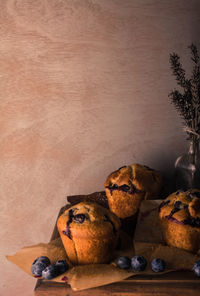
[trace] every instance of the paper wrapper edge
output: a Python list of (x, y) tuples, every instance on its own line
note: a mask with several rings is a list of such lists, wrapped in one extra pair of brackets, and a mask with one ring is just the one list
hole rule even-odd
[(58, 282), (63, 282), (63, 278), (67, 277), (67, 284), (71, 285), (72, 290), (77, 291), (101, 286), (124, 280), (133, 275), (135, 273), (124, 270), (118, 268), (111, 264), (93, 264), (89, 265), (82, 265), (74, 267), (64, 274), (52, 280)]
[(15, 264), (30, 275), (33, 276), (31, 272), (31, 266), (34, 260), (38, 257), (42, 256), (46, 256), (50, 259), (51, 263), (55, 263), (58, 260), (65, 260), (69, 263), (66, 253), (64, 249), (60, 238), (54, 240), (49, 243), (40, 243), (35, 245), (24, 247), (17, 252), (16, 254), (12, 255), (6, 255), (7, 260)]
[[(167, 267), (164, 273), (176, 270), (185, 269), (191, 269), (195, 261), (199, 260), (197, 256), (193, 254), (176, 248), (172, 248), (165, 245), (164, 244), (159, 226), (158, 216), (156, 216), (156, 209), (160, 201), (143, 201), (141, 205), (141, 210), (138, 219), (134, 241), (129, 237), (124, 238), (123, 241), (129, 243), (116, 252), (115, 257), (126, 256), (132, 257), (134, 254), (139, 255), (144, 255), (148, 262), (147, 268), (143, 272), (137, 273), (130, 271), (120, 269), (114, 264), (93, 264), (73, 267), (65, 273), (53, 279), (52, 281), (70, 284), (71, 288), (75, 291), (87, 289), (105, 285), (121, 281), (138, 274), (147, 275), (156, 275), (151, 269), (150, 263), (153, 258), (162, 258), (167, 263)], [(53, 264), (57, 260), (68, 260), (66, 253), (64, 249), (60, 238), (59, 238), (46, 244), (42, 243), (32, 246), (25, 247), (12, 256), (5, 256), (8, 260), (15, 264), (33, 277), (30, 270), (32, 262), (39, 256), (48, 256)]]

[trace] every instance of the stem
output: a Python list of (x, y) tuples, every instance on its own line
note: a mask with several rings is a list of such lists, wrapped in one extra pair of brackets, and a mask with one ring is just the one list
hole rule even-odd
[[(193, 122), (193, 128), (195, 131), (196, 133), (198, 126), (198, 105), (196, 100), (195, 93), (192, 93), (192, 104), (194, 108), (194, 113), (195, 111)], [(193, 147), (194, 151), (192, 164), (196, 164), (197, 159), (198, 147), (198, 139), (196, 135), (192, 135)]]

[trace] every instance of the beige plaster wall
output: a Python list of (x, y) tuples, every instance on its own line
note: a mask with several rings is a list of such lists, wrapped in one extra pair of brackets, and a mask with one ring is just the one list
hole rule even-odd
[(50, 237), (60, 207), (64, 205), (67, 195), (91, 193), (102, 189), (105, 178), (113, 170), (125, 164), (137, 162), (151, 166), (168, 175), (176, 157), (186, 149), (186, 143), (180, 120), (168, 98), (168, 93), (177, 86), (169, 68), (169, 53), (174, 51), (180, 54), (185, 68), (190, 69), (188, 45), (193, 42), (200, 46), (200, 0), (33, 0), (0, 0), (0, 192), (1, 278), (0, 295), (14, 295), (27, 296), (32, 295), (35, 281), (4, 258), (4, 254), (12, 254), (24, 246), (48, 241)]

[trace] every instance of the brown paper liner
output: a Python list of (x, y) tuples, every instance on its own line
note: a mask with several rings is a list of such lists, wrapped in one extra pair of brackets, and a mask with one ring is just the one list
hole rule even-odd
[[(110, 264), (94, 264), (82, 266), (76, 266), (71, 268), (65, 273), (53, 279), (52, 281), (66, 283), (70, 284), (71, 288), (76, 291), (96, 287), (121, 281), (135, 275), (141, 274), (156, 275), (151, 269), (150, 263), (153, 258), (162, 258), (166, 263), (166, 270), (162, 273), (165, 273), (177, 270), (191, 270), (194, 262), (198, 260), (198, 256), (180, 249), (169, 247), (164, 244), (158, 218), (157, 210), (158, 206), (161, 201), (142, 201), (141, 208), (138, 218), (135, 235), (134, 243), (132, 237), (121, 231), (121, 246), (115, 251), (115, 259), (121, 256), (129, 256), (130, 258), (135, 255), (143, 255), (146, 259), (148, 263), (144, 272), (135, 272), (132, 270), (122, 270), (115, 265), (116, 260)], [(58, 260), (64, 259), (68, 260), (60, 238), (59, 238), (47, 244), (42, 243), (32, 246), (23, 248), (13, 256), (5, 256), (8, 260), (15, 264), (26, 272), (31, 275), (30, 269), (33, 261), (38, 257), (43, 255), (49, 257), (52, 263)]]
[(55, 263), (58, 260), (65, 260), (71, 265), (68, 259), (61, 240), (62, 239), (58, 238), (46, 244), (44, 243), (40, 243), (36, 245), (30, 246), (25, 247), (19, 250), (16, 254), (12, 255), (6, 255), (6, 258), (11, 262), (15, 264), (20, 268), (32, 276), (33, 276), (31, 272), (31, 266), (34, 260), (38, 257), (42, 256), (46, 256), (50, 259), (51, 263)]
[[(86, 195), (67, 196), (67, 201), (72, 205), (74, 205), (82, 201), (90, 201), (95, 202), (104, 207), (108, 209), (109, 209), (109, 207), (107, 197), (105, 191), (100, 191), (102, 192), (96, 192)], [(132, 216), (123, 219), (119, 219), (121, 220), (121, 229), (125, 232), (131, 236), (133, 236), (135, 229), (137, 220), (138, 212)]]
[(133, 275), (133, 273), (126, 270), (123, 270), (118, 268), (114, 265), (110, 264), (93, 264), (89, 265), (82, 266), (84, 265), (82, 265), (74, 267), (64, 274), (52, 280), (58, 282), (62, 282), (66, 281), (66, 283), (70, 284), (71, 288), (75, 291), (88, 289), (90, 288), (97, 287), (116, 282), (123, 280)]

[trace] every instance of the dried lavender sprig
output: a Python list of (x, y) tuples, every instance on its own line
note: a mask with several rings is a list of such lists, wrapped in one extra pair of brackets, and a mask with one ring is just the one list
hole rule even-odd
[(170, 60), (171, 68), (173, 72), (173, 74), (176, 78), (178, 84), (182, 87), (187, 89), (190, 88), (190, 82), (185, 76), (185, 70), (183, 68), (181, 63), (180, 62), (180, 57), (175, 53), (171, 54), (170, 55)]
[(192, 57), (191, 56), (192, 61), (196, 64), (198, 64), (199, 60), (199, 56), (197, 47), (192, 43), (188, 48), (190, 48)]
[(199, 56), (197, 48), (194, 44), (191, 44), (189, 47), (191, 51), (191, 55), (192, 55), (191, 59), (194, 63), (194, 65), (191, 78), (192, 93), (194, 102), (199, 105), (200, 105), (200, 69), (199, 60)]
[(182, 118), (186, 123), (188, 125), (191, 127), (192, 121), (193, 118), (194, 120), (194, 111), (192, 107), (191, 100), (190, 98), (188, 101), (189, 94), (187, 93), (182, 94), (177, 90), (173, 90), (169, 95), (169, 96), (171, 99), (171, 101), (175, 106), (178, 112)]
[[(193, 43), (189, 47), (191, 51), (191, 58), (194, 63), (192, 74), (190, 79), (186, 79), (185, 72), (180, 61), (180, 57), (176, 53), (170, 54), (170, 60), (171, 68), (175, 77), (176, 77), (177, 83), (179, 85), (183, 88), (183, 95), (177, 90), (172, 91), (169, 95), (171, 101), (175, 106), (178, 112), (184, 121), (187, 126), (193, 129), (196, 133), (200, 134), (200, 72), (199, 57), (197, 48)], [(194, 135), (189, 135), (194, 139)]]

